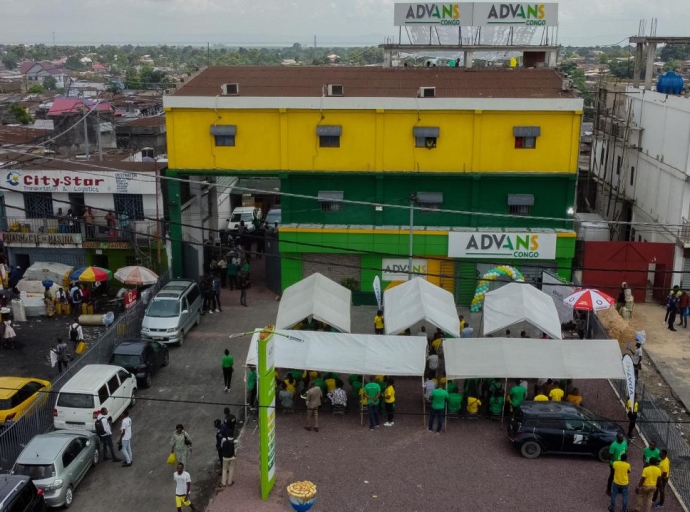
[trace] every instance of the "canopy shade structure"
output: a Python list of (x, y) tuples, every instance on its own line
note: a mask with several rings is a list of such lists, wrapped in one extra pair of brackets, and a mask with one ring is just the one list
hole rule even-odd
[(559, 378), (584, 379), (621, 379), (625, 378), (621, 362), (622, 356), (617, 340), (553, 340), (502, 338), (468, 338), (464, 339), (449, 339), (444, 342), (444, 353), (447, 379), (480, 378)]
[(386, 334), (397, 334), (423, 320), (427, 321), (455, 337), (460, 337), (460, 325), (453, 294), (418, 277), (384, 292), (385, 315), (385, 326)]
[[(279, 368), (302, 369), (371, 375), (423, 376), (425, 367), (427, 341), (425, 337), (415, 336), (392, 336), (332, 333), (313, 331), (277, 331), (273, 338), (275, 344), (274, 353), (274, 365)], [(258, 365), (258, 332), (252, 336), (246, 365)]]
[(562, 339), (560, 318), (552, 297), (530, 285), (519, 283), (510, 283), (486, 294), (484, 306), (483, 323), (483, 335), (494, 333), (515, 324), (526, 322), (546, 333), (552, 339)]
[(287, 288), (284, 292), (281, 299), (276, 322), (276, 328), (281, 329), (289, 328), (308, 317), (312, 316), (317, 320), (332, 326), (342, 332), (351, 332), (351, 300), (352, 292), (348, 289), (318, 273), (315, 273)]

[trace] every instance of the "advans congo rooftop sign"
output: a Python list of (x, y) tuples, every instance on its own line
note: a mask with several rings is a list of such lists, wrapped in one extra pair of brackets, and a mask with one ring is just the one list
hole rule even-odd
[(476, 26), (474, 27), (497, 25), (547, 26), (552, 27), (558, 25), (558, 3), (552, 3), (449, 3), (430, 3), (395, 3), (394, 8), (394, 26), (411, 26), (416, 25), (429, 26), (433, 25), (450, 26)]

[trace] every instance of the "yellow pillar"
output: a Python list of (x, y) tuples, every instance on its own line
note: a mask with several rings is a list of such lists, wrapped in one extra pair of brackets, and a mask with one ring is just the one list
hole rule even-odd
[(480, 170), (481, 162), (480, 158), (481, 154), (481, 146), (482, 110), (474, 110), (473, 127), (473, 132), (472, 134), (473, 140), (471, 160), (471, 168), (467, 171), (473, 172), (477, 172)]

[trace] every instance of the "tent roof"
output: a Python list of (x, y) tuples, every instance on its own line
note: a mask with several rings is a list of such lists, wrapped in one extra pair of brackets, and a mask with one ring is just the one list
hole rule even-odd
[[(281, 368), (302, 369), (371, 375), (422, 376), (425, 370), (427, 341), (425, 337), (415, 336), (390, 336), (320, 332), (316, 331), (279, 331), (272, 337), (275, 341), (274, 360), (275, 366)], [(246, 363), (248, 365), (258, 365), (258, 331), (252, 337)]]
[(483, 335), (494, 333), (512, 325), (522, 322), (527, 322), (544, 332), (553, 339), (562, 339), (561, 325), (557, 309), (551, 296), (530, 285), (522, 283), (510, 283), (486, 294), (484, 306), (483, 323)]
[(526, 378), (621, 379), (625, 378), (621, 361), (622, 356), (617, 340), (552, 340), (509, 338), (466, 338), (466, 339), (446, 339), (443, 344), (447, 378), (452, 379), (493, 377), (498, 378)]
[(459, 319), (456, 308), (453, 294), (418, 277), (384, 292), (385, 315), (385, 324), (386, 334), (397, 334), (414, 325), (420, 321), (425, 320), (456, 337), (460, 337), (459, 326)]
[(289, 328), (311, 315), (318, 320), (334, 327), (343, 332), (351, 332), (351, 298), (352, 292), (348, 289), (318, 273), (316, 273), (285, 289), (281, 299), (276, 322), (276, 327), (280, 329)]

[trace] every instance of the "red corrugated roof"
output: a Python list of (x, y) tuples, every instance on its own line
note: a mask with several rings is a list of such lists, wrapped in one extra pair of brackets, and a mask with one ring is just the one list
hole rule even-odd
[[(96, 103), (89, 100), (83, 100), (79, 98), (54, 98), (53, 103), (47, 115), (52, 116), (67, 114), (84, 113), (96, 106)], [(111, 104), (107, 102), (102, 102), (97, 105), (97, 111), (112, 112), (114, 110)], [(122, 113), (118, 111), (114, 113), (118, 115)]]

